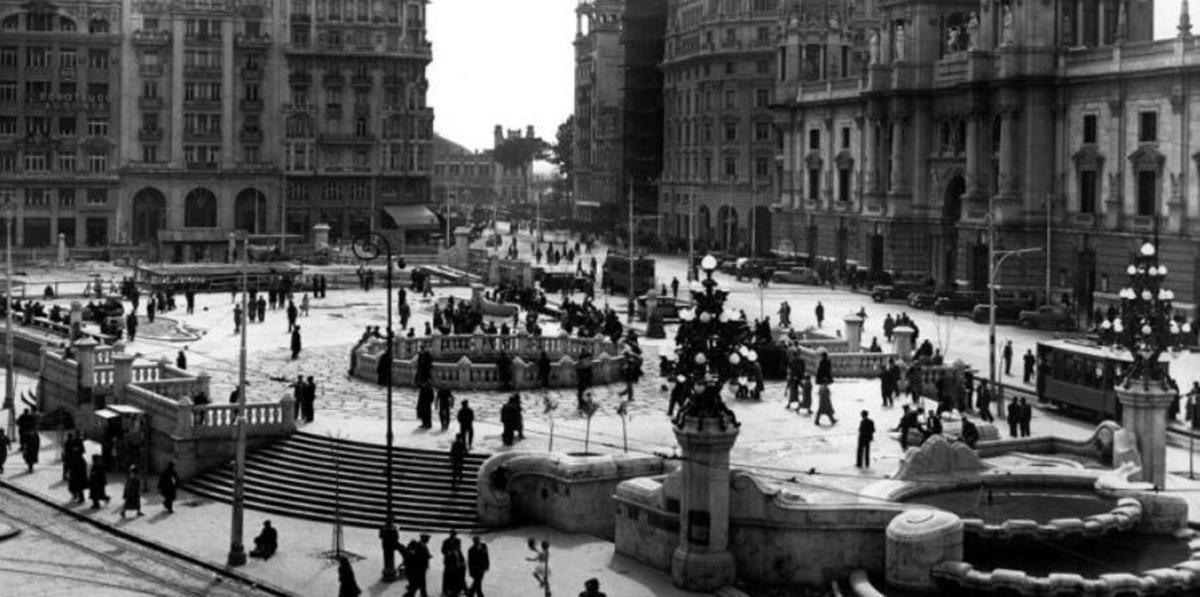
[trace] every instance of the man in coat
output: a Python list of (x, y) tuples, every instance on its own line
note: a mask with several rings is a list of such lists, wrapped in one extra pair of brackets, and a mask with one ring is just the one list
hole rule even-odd
[(856, 456), (856, 467), (863, 468), (870, 468), (870, 445), (873, 440), (875, 429), (874, 423), (869, 417), (868, 411), (862, 409), (861, 414), (861, 419), (858, 431), (858, 436)]
[(302, 342), (300, 332), (300, 326), (295, 326), (292, 331), (290, 344), (291, 354), (291, 360), (297, 360), (302, 347)]
[(432, 555), (429, 550), (428, 545), (431, 536), (427, 534), (420, 534), (420, 540), (414, 540), (409, 543), (406, 550), (407, 555), (405, 559), (406, 573), (409, 583), (406, 589), (405, 596), (417, 595), (418, 590), (422, 597), (428, 597), (426, 585), (426, 575)]
[(485, 574), (490, 567), (490, 560), (487, 545), (482, 542), (480, 536), (476, 535), (472, 537), (472, 546), (468, 549), (467, 566), (472, 582), (466, 593), (466, 597), (483, 597), (482, 583)]

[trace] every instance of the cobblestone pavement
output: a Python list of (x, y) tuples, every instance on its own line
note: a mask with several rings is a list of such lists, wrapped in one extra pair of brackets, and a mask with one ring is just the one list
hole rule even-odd
[(68, 515), (7, 488), (0, 488), (0, 498), (4, 505), (0, 521), (22, 531), (13, 537), (0, 542), (0, 577), (9, 588), (20, 586), (20, 594), (41, 596), (62, 595), (112, 596), (126, 595), (179, 596), (248, 596), (269, 594), (216, 574), (210, 570), (119, 537), (107, 531), (78, 522)]

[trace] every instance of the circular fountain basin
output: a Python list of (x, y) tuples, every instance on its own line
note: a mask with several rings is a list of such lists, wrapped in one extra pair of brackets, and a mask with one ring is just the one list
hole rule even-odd
[(928, 493), (920, 493), (905, 497), (901, 502), (921, 504), (955, 513), (964, 519), (980, 519), (986, 524), (1001, 524), (1009, 520), (1032, 520), (1039, 523), (1065, 518), (1079, 518), (1108, 513), (1117, 506), (1117, 500), (1097, 495), (1094, 491), (1069, 488), (1012, 488), (980, 486)]

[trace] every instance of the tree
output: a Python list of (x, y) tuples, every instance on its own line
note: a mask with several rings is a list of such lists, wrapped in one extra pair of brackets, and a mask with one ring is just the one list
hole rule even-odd
[(554, 144), (549, 147), (549, 154), (546, 160), (558, 167), (559, 172), (562, 176), (560, 192), (571, 187), (574, 167), (573, 150), (575, 118), (572, 114), (558, 127)]
[(517, 137), (513, 136), (504, 140), (493, 149), (493, 160), (507, 169), (516, 169), (521, 172), (523, 179), (526, 194), (529, 188), (529, 182), (530, 168), (533, 161), (546, 158), (547, 144), (539, 137)]

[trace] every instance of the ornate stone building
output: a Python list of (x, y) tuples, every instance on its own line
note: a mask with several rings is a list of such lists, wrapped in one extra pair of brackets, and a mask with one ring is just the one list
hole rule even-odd
[[(33, 248), (54, 246), (60, 234), (69, 247), (102, 247), (118, 239), (122, 229), (118, 215), (118, 152), (113, 136), (122, 125), (119, 60), (123, 28), (122, 9), (119, 3), (83, 1), (59, 2), (6, 0), (0, 3), (0, 203), (9, 204), (14, 211), (13, 246)], [(0, 225), (0, 243), (8, 228)]]
[(778, 140), (770, 106), (776, 78), (777, 31), (780, 7), (777, 0), (673, 0), (669, 2), (665, 52), (662, 68), (664, 75), (664, 160), (659, 199), (660, 225), (665, 241), (684, 247), (692, 225), (698, 246), (726, 250), (747, 250), (752, 244), (762, 254), (773, 247), (770, 205), (776, 171), (775, 157)]
[[(779, 51), (782, 63), (776, 94), (776, 121), (784, 137), (775, 224), (776, 247), (837, 266), (927, 273), (943, 284), (986, 289), (989, 214), (994, 216), (997, 249), (1049, 246), (1049, 251), (1012, 261), (999, 273), (1000, 286), (1050, 291), (1055, 300), (1064, 295), (1084, 312), (1103, 305), (1117, 289), (1131, 251), (1158, 230), (1166, 264), (1185, 281), (1176, 293), (1185, 303), (1195, 302), (1198, 265), (1195, 236), (1200, 234), (1200, 189), (1191, 181), (1200, 162), (1193, 121), (1200, 53), (1184, 13), (1178, 38), (1152, 41), (1153, 3), (1148, 0), (1049, 3), (996, 0), (949, 2), (902, 0), (879, 3), (878, 13), (859, 20), (859, 5), (843, 3), (832, 14), (842, 28), (804, 30), (805, 18), (787, 18)], [(816, 55), (822, 65), (815, 76), (809, 57)], [(849, 57), (849, 68), (837, 67), (837, 56)]]
[(622, 100), (624, 49), (621, 43), (621, 20), (626, 0), (590, 0), (579, 4), (576, 9), (577, 29), (575, 41), (575, 107), (573, 191), (578, 218), (589, 221), (612, 206), (624, 204), (625, 191), (622, 187)]
[[(493, 209), (505, 209), (533, 201), (533, 194), (531, 190), (533, 161), (529, 161), (520, 168), (506, 168), (495, 160), (495, 149), (507, 140), (523, 138), (521, 129), (506, 130), (500, 125), (496, 125), (493, 134), (493, 147), (487, 150), (473, 151), (439, 136), (435, 136), (433, 185), (435, 202), (444, 206), (448, 199), (456, 213), (470, 213), (472, 209), (485, 210), (490, 218)], [(524, 137), (535, 138), (535, 130), (529, 125), (524, 132)]]

